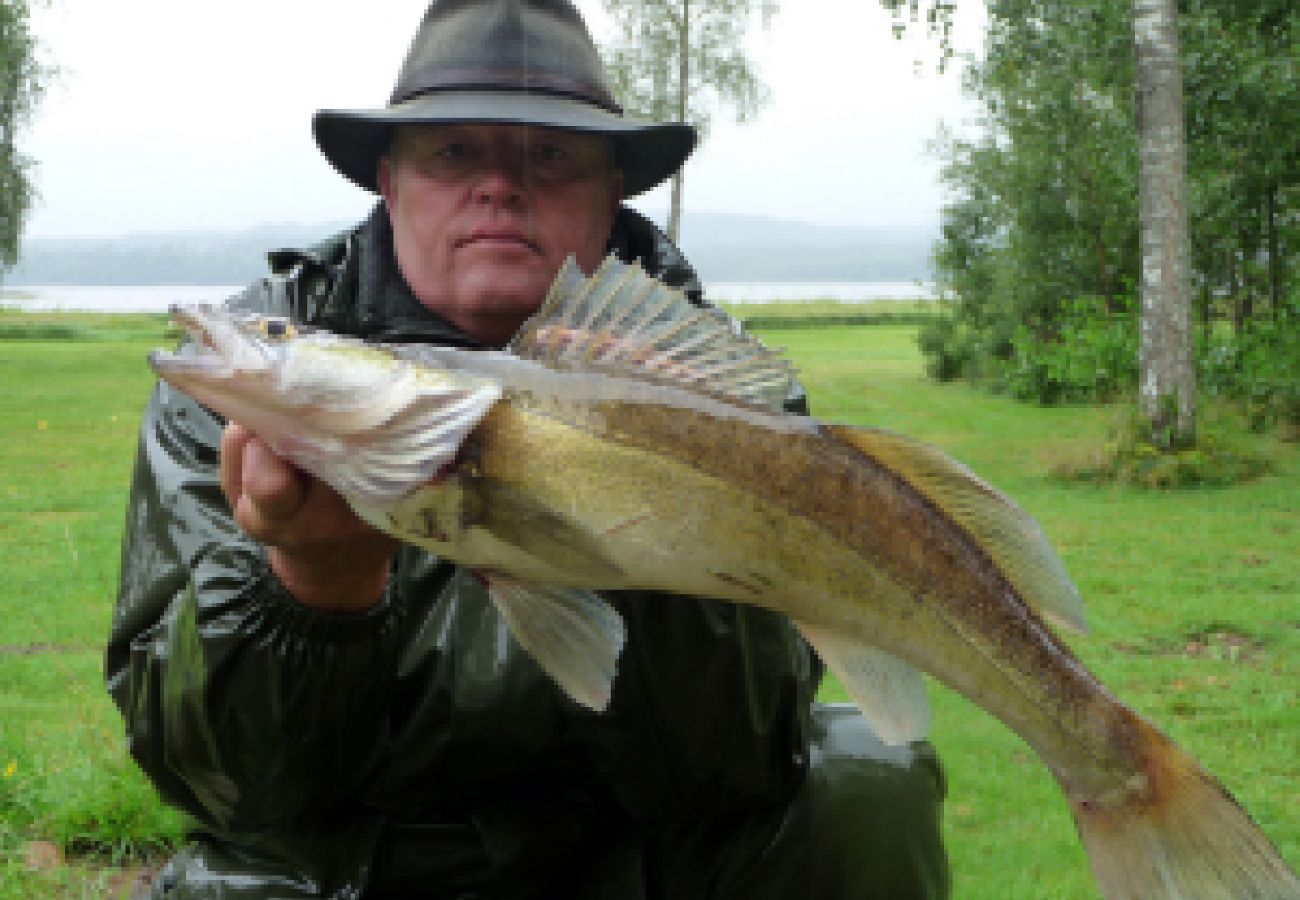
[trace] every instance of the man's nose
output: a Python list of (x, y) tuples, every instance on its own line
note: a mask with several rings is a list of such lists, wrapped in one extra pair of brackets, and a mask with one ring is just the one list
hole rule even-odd
[(522, 202), (529, 188), (529, 175), (527, 171), (527, 160), (520, 157), (495, 154), (484, 160), (480, 170), (476, 173), (475, 188), (476, 196), (483, 202), (489, 201), (506, 202), (516, 205)]

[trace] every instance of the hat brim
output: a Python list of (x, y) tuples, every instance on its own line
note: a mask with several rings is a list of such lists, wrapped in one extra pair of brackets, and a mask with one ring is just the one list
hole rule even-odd
[(319, 148), (336, 170), (366, 190), (378, 193), (377, 170), (379, 159), (389, 152), (394, 127), (409, 124), (470, 123), (520, 124), (602, 134), (613, 140), (616, 163), (624, 174), (624, 194), (631, 197), (651, 189), (675, 173), (693, 151), (697, 139), (694, 127), (678, 123), (653, 123), (619, 115), (569, 97), (544, 93), (493, 91), (433, 92), (387, 108), (371, 110), (321, 110), (313, 117), (313, 132)]

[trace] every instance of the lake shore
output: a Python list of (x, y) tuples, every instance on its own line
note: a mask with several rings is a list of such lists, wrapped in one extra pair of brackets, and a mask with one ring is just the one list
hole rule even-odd
[[(192, 285), (92, 286), (70, 285), (16, 285), (0, 289), (0, 306), (32, 312), (102, 312), (117, 313), (166, 312), (170, 306), (221, 302), (241, 290), (239, 285)], [(938, 293), (933, 283), (890, 281), (886, 282), (719, 282), (706, 285), (706, 297), (718, 304), (816, 303), (861, 304), (889, 301), (924, 301), (937, 299)]]

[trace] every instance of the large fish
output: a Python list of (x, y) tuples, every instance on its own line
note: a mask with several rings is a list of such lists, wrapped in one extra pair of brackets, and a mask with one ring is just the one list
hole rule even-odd
[(155, 352), (149, 360), (160, 376), (220, 413), (254, 430), (280, 454), (333, 486), (363, 518), (389, 533), (480, 571), (513, 634), (568, 694), (596, 710), (608, 703), (623, 638), (622, 620), (595, 590), (654, 589), (768, 607), (791, 617), (887, 742), (922, 738), (930, 715), (919, 670), (929, 673), (1001, 719), (1038, 752), (1065, 792), (1103, 894), (1109, 898), (1300, 898), (1300, 880), (1221, 785), (1159, 731), (1113, 697), (1054, 634), (1044, 620), (1082, 629), (1081, 599), (1036, 523), (1002, 494), (936, 449), (894, 433), (833, 425), (783, 412), (792, 373), (779, 356), (635, 269), (610, 260), (588, 281), (570, 261), (540, 309), (503, 352), (474, 352), (420, 345), (381, 346), (209, 307), (174, 311), (195, 340), (180, 353)]

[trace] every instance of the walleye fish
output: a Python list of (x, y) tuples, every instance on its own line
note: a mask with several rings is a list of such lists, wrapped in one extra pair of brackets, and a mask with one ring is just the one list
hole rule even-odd
[(1083, 629), (1082, 600), (1037, 524), (1005, 496), (938, 450), (896, 433), (828, 424), (782, 410), (793, 380), (790, 365), (720, 315), (694, 307), (680, 294), (611, 258), (588, 280), (570, 259), (539, 310), (503, 352), (475, 352), (423, 345), (374, 345), (289, 323), (205, 307), (174, 310), (194, 341), (179, 353), (155, 352), (149, 360), (158, 375), (212, 409), (258, 433), (275, 451), (334, 487), (362, 517), (384, 531), (484, 573), (493, 599), (516, 638), (566, 693), (595, 710), (608, 704), (624, 635), (622, 621), (597, 590), (652, 589), (767, 607), (790, 616), (887, 743), (923, 738), (930, 718), (920, 671), (927, 672), (995, 715), (1035, 749), (1060, 783), (1106, 898), (1300, 898), (1300, 880), (1226, 790), (1181, 749), (1108, 692), (1046, 624)]

